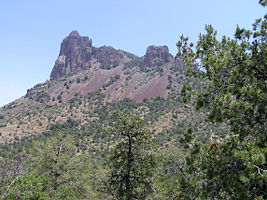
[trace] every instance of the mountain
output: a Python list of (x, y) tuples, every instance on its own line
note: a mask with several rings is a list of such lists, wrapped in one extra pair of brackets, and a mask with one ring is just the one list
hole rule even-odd
[[(92, 46), (92, 39), (89, 40), (89, 38), (80, 36), (77, 31), (72, 31), (69, 36), (64, 39), (61, 45), (60, 53), (53, 69), (50, 76), (50, 79), (56, 79), (68, 74), (72, 72), (76, 72), (80, 71), (84, 69), (88, 69), (92, 68), (96, 66), (105, 69), (115, 68), (135, 59), (138, 60), (138, 57), (132, 54), (119, 50), (117, 50), (109, 46), (105, 46), (98, 48)], [(140, 63), (143, 68), (152, 68), (156, 66), (160, 66), (173, 61), (173, 58), (169, 51), (167, 46), (163, 46), (159, 47), (155, 46), (151, 46), (147, 48), (146, 55), (140, 59)], [(137, 65), (139, 63), (134, 63)]]
[[(77, 31), (73, 31), (62, 41), (59, 55), (51, 72), (49, 80), (43, 83), (38, 84), (34, 87), (28, 90), (26, 95), (0, 108), (0, 143), (10, 143), (28, 139), (35, 135), (39, 135), (51, 129), (53, 125), (67, 123), (72, 126), (75, 124), (75, 129), (91, 132), (93, 138), (100, 138), (99, 133), (108, 119), (107, 110), (112, 109), (117, 106), (132, 112), (137, 112), (145, 118), (151, 129), (154, 129), (159, 135), (163, 131), (170, 130), (182, 133), (182, 129), (188, 124), (205, 124), (201, 119), (204, 113), (196, 113), (193, 111), (187, 112), (193, 107), (189, 104), (183, 104), (179, 95), (182, 82), (193, 82), (197, 87), (197, 80), (185, 78), (184, 73), (185, 67), (180, 57), (175, 57), (170, 54), (167, 46), (148, 46), (144, 57), (139, 57), (131, 53), (108, 46), (94, 47), (92, 40), (88, 37), (80, 36)], [(206, 125), (198, 130), (200, 135), (204, 135), (203, 130), (209, 127)], [(167, 135), (162, 135), (165, 141), (171, 142), (172, 138)], [(87, 127), (95, 127), (93, 130)]]
[[(169, 75), (171, 70), (183, 70), (184, 66), (180, 59), (174, 59), (170, 53), (167, 46), (148, 46), (146, 53), (143, 57), (139, 57), (127, 52), (121, 50), (117, 50), (109, 46), (105, 46), (97, 48), (92, 45), (92, 40), (87, 37), (80, 36), (77, 31), (72, 31), (69, 36), (64, 39), (61, 45), (60, 53), (51, 72), (50, 81), (38, 85), (28, 91), (25, 97), (34, 99), (37, 93), (41, 92), (41, 88), (54, 85), (53, 89), (50, 89), (48, 95), (52, 98), (46, 103), (53, 104), (57, 101), (51, 100), (59, 95), (56, 93), (68, 85), (68, 91), (62, 94), (61, 102), (65, 103), (69, 99), (73, 98), (74, 94), (78, 93), (84, 96), (91, 92), (103, 89), (102, 93), (106, 94), (109, 101), (121, 100), (125, 98), (130, 98), (138, 102), (142, 102), (144, 98), (150, 99), (156, 96), (167, 97), (170, 87), (167, 89)], [(182, 86), (179, 84), (172, 85), (178, 89)], [(66, 81), (61, 84), (58, 83), (63, 79)], [(174, 75), (171, 75), (174, 79)]]

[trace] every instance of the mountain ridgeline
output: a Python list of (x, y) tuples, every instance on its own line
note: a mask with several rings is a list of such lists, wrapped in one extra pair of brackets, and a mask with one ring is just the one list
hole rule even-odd
[[(195, 123), (197, 134), (202, 136), (208, 133), (204, 130), (209, 128), (204, 121), (201, 120), (204, 113), (195, 113), (191, 104), (183, 104), (179, 93), (182, 87), (183, 82), (187, 83), (191, 83), (197, 87), (199, 86), (198, 81), (184, 76), (185, 66), (180, 57), (175, 57), (170, 54), (167, 46), (156, 46), (152, 45), (147, 48), (146, 53), (143, 57), (139, 57), (131, 53), (108, 46), (94, 47), (92, 40), (87, 37), (80, 36), (77, 31), (72, 31), (62, 42), (59, 55), (51, 72), (49, 80), (43, 83), (38, 84), (34, 87), (28, 90), (26, 95), (0, 108), (0, 143), (6, 143), (19, 142), (21, 139), (26, 140), (31, 137), (41, 135), (48, 130), (55, 124), (70, 123), (75, 124), (77, 130), (87, 130), (88, 127), (96, 127), (91, 134), (95, 137), (99, 138), (101, 134), (103, 126), (108, 120), (107, 111), (117, 107), (143, 116), (150, 128), (155, 130), (162, 138), (162, 144), (176, 142), (176, 139), (169, 135), (172, 132), (178, 132), (181, 134), (184, 127)], [(96, 147), (104, 141), (96, 140)], [(209, 132), (207, 137), (211, 136), (213, 132)], [(204, 126), (198, 129), (198, 125)], [(166, 131), (170, 133), (166, 135)]]
[[(50, 75), (50, 83), (65, 78), (69, 83), (73, 77), (78, 84), (71, 84), (68, 94), (62, 95), (62, 102), (65, 102), (73, 97), (75, 93), (79, 93), (84, 96), (91, 92), (101, 89), (105, 86), (109, 85), (111, 87), (104, 87), (103, 93), (109, 96), (109, 101), (121, 100), (125, 98), (129, 98), (141, 103), (146, 98), (150, 99), (157, 96), (166, 98), (172, 86), (167, 87), (170, 79), (169, 75), (174, 76), (170, 74), (170, 70), (183, 70), (184, 66), (180, 58), (175, 58), (170, 54), (167, 46), (148, 46), (146, 53), (142, 58), (121, 50), (117, 50), (109, 46), (105, 46), (97, 48), (92, 45), (92, 40), (87, 37), (80, 36), (77, 31), (72, 31), (69, 36), (64, 39), (61, 45), (60, 53), (57, 59)], [(38, 89), (48, 83), (49, 82), (39, 85), (32, 89), (28, 90), (26, 97), (31, 98)], [(50, 95), (52, 98), (49, 103), (53, 104), (52, 100), (55, 95), (56, 91), (51, 91)], [(110, 84), (116, 75), (116, 83)], [(175, 84), (175, 87), (180, 88), (180, 84)], [(58, 90), (63, 86), (60, 86), (55, 88)], [(81, 83), (78, 79), (83, 80)]]
[[(123, 51), (114, 49), (114, 48), (109, 46), (105, 46), (97, 48), (92, 45), (92, 40), (87, 37), (81, 37), (77, 31), (72, 31), (69, 36), (64, 39), (61, 45), (60, 54), (50, 75), (50, 79), (56, 79), (68, 74), (72, 72), (77, 72), (84, 69), (89, 69), (93, 67), (97, 63), (102, 67), (108, 69), (117, 67), (135, 59), (138, 59), (138, 57)], [(174, 61), (173, 56), (170, 54), (167, 46), (148, 46), (146, 54), (143, 58), (140, 58), (140, 63), (136, 63), (139, 67), (144, 68), (152, 68), (156, 66), (160, 66)]]
[[(266, 141), (267, 97), (266, 45), (267, 15), (262, 19), (257, 19), (253, 26), (253, 30), (242, 29), (237, 26), (234, 39), (223, 37), (220, 42), (216, 37), (217, 32), (210, 24), (205, 27), (206, 31), (195, 45), (182, 35), (177, 43), (178, 53), (175, 57), (170, 54), (167, 46), (149, 46), (144, 56), (139, 57), (131, 53), (108, 46), (94, 47), (91, 39), (79, 35), (78, 31), (74, 31), (62, 41), (60, 52), (48, 80), (28, 90), (26, 95), (0, 108), (0, 199), (111, 199), (139, 200), (153, 199), (157, 200), (178, 199), (266, 199), (267, 155)], [(259, 1), (260, 5), (267, 6), (267, 1)]]

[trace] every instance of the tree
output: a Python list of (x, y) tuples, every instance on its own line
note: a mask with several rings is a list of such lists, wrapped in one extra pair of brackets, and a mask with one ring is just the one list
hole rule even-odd
[(5, 199), (5, 198), (10, 192), (13, 186), (17, 180), (23, 173), (24, 169), (22, 164), (22, 160), (19, 158), (12, 159), (10, 158), (1, 158), (0, 156), (0, 194), (1, 199)]
[(180, 185), (179, 180), (180, 182), (182, 175), (183, 177), (183, 165), (185, 156), (183, 151), (179, 148), (175, 147), (168, 147), (170, 148), (165, 148), (160, 151), (157, 152), (157, 160), (159, 163), (157, 166), (156, 172), (154, 176), (153, 175), (154, 180), (153, 197), (152, 199), (162, 200), (171, 199), (179, 199), (181, 192)]
[[(187, 160), (187, 171), (191, 178), (183, 178), (183, 185), (186, 192), (185, 196), (191, 193), (191, 198), (201, 197), (206, 198), (260, 199), (267, 198), (267, 185), (266, 181), (267, 177), (267, 133), (267, 37), (267, 15), (262, 19), (257, 19), (252, 30), (241, 29), (237, 26), (234, 39), (226, 38), (224, 35), (219, 42), (216, 37), (217, 33), (211, 25), (206, 26), (206, 34), (201, 34), (197, 43), (195, 52), (192, 48), (193, 44), (188, 42), (188, 38), (181, 36), (181, 40), (177, 43), (178, 49), (178, 55), (183, 55), (184, 62), (189, 66), (187, 75), (203, 80), (201, 90), (192, 90), (192, 86), (184, 84), (182, 92), (185, 101), (189, 101), (192, 97), (197, 109), (206, 108), (209, 110), (208, 119), (213, 122), (228, 122), (234, 137), (220, 143), (208, 144), (203, 144), (195, 143), (190, 151), (191, 153)], [(262, 0), (259, 4), (266, 6), (266, 1)]]
[(30, 200), (39, 199), (46, 200), (50, 200), (48, 193), (46, 192), (50, 186), (51, 182), (47, 177), (40, 175), (40, 176), (37, 174), (29, 173), (23, 175), (19, 177), (18, 178), (11, 189), (9, 194), (8, 194), (6, 199), (25, 199)]
[(151, 146), (153, 146), (152, 137), (151, 133), (146, 129), (144, 121), (139, 117), (129, 113), (124, 114), (117, 110), (113, 114), (113, 121), (111, 125), (108, 129), (109, 133), (117, 138), (117, 142), (113, 150), (113, 152), (108, 161), (110, 162), (111, 170), (109, 181), (109, 186), (115, 199), (124, 199), (128, 200), (139, 199), (145, 199), (152, 191), (152, 176), (155, 165), (156, 164), (154, 155), (153, 155)]
[(32, 174), (37, 174), (43, 177), (47, 177), (50, 183), (50, 187), (46, 191), (52, 199), (82, 199), (88, 196), (92, 196), (94, 192), (91, 186), (93, 179), (91, 178), (93, 174), (91, 163), (91, 156), (84, 154), (77, 155), (78, 150), (74, 142), (74, 138), (70, 135), (65, 135), (61, 132), (57, 132), (55, 136), (50, 137), (43, 142), (39, 141), (35, 141), (31, 150), (31, 160), (30, 162), (32, 166), (30, 172)]

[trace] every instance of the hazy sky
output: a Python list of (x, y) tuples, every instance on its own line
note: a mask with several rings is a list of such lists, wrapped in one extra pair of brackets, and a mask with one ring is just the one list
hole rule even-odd
[(80, 35), (92, 37), (94, 46), (110, 45), (118, 49), (122, 49), (133, 53), (139, 56), (143, 56), (148, 45), (167, 45), (173, 55), (176, 54), (176, 43), (181, 34), (187, 35), (192, 41), (196, 41), (200, 32), (203, 32), (205, 24), (212, 24), (219, 33), (225, 35), (232, 37), (235, 28), (238, 23), (242, 27), (250, 28), (255, 19), (263, 16), (267, 9), (259, 6), (257, 0), (136, 0), (0, 0), (0, 7), (0, 106), (8, 103), (26, 94), (26, 90), (37, 84), (48, 80), (51, 70), (58, 55), (61, 41), (73, 30), (78, 30)]

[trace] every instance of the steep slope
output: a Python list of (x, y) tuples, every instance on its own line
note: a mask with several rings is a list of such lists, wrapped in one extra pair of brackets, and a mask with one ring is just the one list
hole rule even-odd
[[(176, 126), (182, 122), (184, 128), (185, 124), (192, 123), (192, 119), (197, 122), (198, 118), (202, 118), (203, 113), (195, 114), (194, 110), (190, 114), (182, 107), (187, 106), (192, 107), (182, 103), (178, 93), (181, 88), (182, 81), (197, 83), (197, 81), (185, 78), (183, 73), (186, 68), (180, 58), (174, 58), (169, 52), (168, 47), (164, 46), (148, 46), (146, 53), (143, 57), (139, 57), (127, 52), (106, 46), (98, 48), (92, 45), (92, 40), (87, 37), (81, 37), (77, 31), (72, 31), (70, 35), (63, 40), (58, 58), (55, 63), (50, 76), (50, 80), (40, 84), (28, 90), (26, 95), (15, 101), (7, 105), (0, 108), (0, 143), (19, 141), (23, 138), (24, 140), (34, 135), (38, 135), (50, 129), (52, 124), (59, 123), (63, 123), (75, 121), (78, 130), (96, 126), (97, 134), (108, 119), (106, 110), (111, 109), (117, 106), (140, 114), (145, 118), (151, 129), (155, 129), (157, 133), (168, 130)], [(207, 128), (204, 124), (199, 130)]]
[[(166, 86), (169, 84), (170, 76), (174, 79), (174, 74), (171, 74), (171, 70), (183, 70), (184, 66), (179, 59), (175, 60), (169, 51), (167, 46), (149, 46), (145, 55), (141, 58), (129, 53), (106, 46), (97, 48), (92, 45), (92, 40), (87, 37), (81, 37), (77, 31), (72, 31), (69, 36), (64, 39), (61, 45), (60, 53), (51, 72), (50, 79), (47, 83), (38, 85), (32, 89), (28, 90), (26, 97), (35, 100), (40, 92), (46, 92), (45, 96), (50, 96), (49, 100), (44, 102), (51, 105), (58, 101), (52, 100), (59, 97), (60, 103), (64, 103), (73, 98), (76, 92), (84, 96), (93, 91), (102, 90), (101, 92), (107, 95), (107, 101), (117, 101), (126, 98), (130, 98), (140, 103), (145, 98), (151, 99), (152, 97), (159, 96), (166, 98), (171, 88)], [(174, 87), (180, 88), (180, 84), (174, 84)]]
[(50, 76), (51, 79), (55, 79), (60, 77), (66, 74), (79, 71), (81, 69), (89, 69), (91, 65), (90, 61), (91, 59), (91, 54), (93, 53), (92, 40), (87, 37), (81, 37), (77, 31), (72, 31), (69, 36), (64, 39), (61, 45), (60, 53), (53, 69)]

